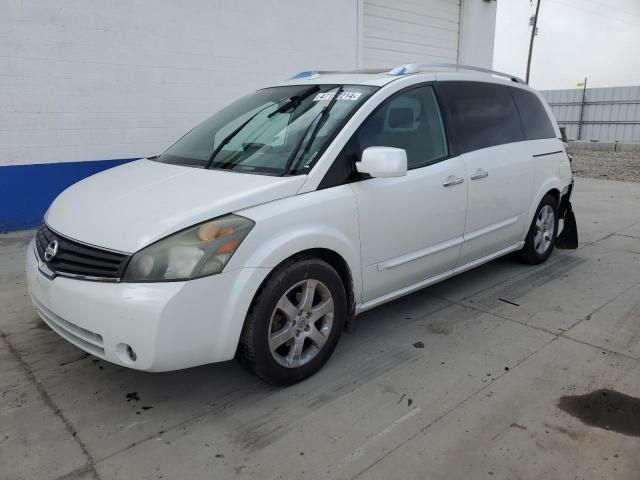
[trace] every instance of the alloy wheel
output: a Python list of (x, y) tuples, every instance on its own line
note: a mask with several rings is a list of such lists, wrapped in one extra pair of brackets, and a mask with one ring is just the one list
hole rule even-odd
[(555, 213), (553, 209), (550, 205), (545, 205), (539, 212), (536, 219), (535, 232), (533, 242), (534, 247), (537, 253), (541, 255), (547, 252), (553, 240), (555, 231)]
[(307, 279), (297, 283), (284, 293), (278, 302), (271, 316), (269, 327), (269, 348), (274, 359), (281, 365), (288, 368), (297, 368), (311, 361), (323, 348), (332, 330), (335, 307), (330, 291), (324, 283), (314, 279)]

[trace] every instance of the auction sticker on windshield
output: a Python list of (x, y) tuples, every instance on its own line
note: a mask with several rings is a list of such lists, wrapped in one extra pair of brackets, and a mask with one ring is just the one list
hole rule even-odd
[[(363, 95), (359, 92), (341, 92), (337, 98), (339, 100), (356, 101)], [(325, 101), (332, 100), (335, 95), (335, 92), (324, 92), (316, 95), (313, 100), (314, 102), (321, 101)]]

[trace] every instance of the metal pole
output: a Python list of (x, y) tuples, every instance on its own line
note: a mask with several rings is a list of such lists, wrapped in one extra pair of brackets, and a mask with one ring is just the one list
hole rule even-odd
[(587, 77), (586, 76), (585, 78), (583, 88), (583, 92), (579, 115), (578, 130), (577, 140), (581, 140), (582, 134), (583, 121), (585, 105), (586, 101)]
[(531, 34), (529, 50), (528, 57), (526, 75), (526, 83), (529, 84), (530, 74), (530, 69), (531, 65), (534, 40), (536, 34), (538, 18), (540, 6), (540, 0), (538, 0), (534, 19), (533, 28)]

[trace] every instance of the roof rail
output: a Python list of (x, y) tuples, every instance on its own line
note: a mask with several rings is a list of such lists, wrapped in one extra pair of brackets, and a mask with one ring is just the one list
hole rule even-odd
[(314, 70), (310, 70), (308, 71), (303, 71), (296, 74), (288, 79), (291, 80), (305, 78), (315, 78), (320, 75), (322, 74), (337, 73), (334, 71), (324, 71)]
[(456, 71), (463, 70), (479, 72), (502, 77), (517, 83), (526, 84), (524, 80), (516, 76), (501, 72), (474, 66), (444, 63), (435, 63), (431, 64), (404, 64), (394, 68), (386, 73), (397, 76), (416, 73), (431, 70), (435, 68), (442, 68), (455, 69)]
[(364, 69), (348, 70), (339, 71), (341, 70), (329, 71), (315, 70), (303, 71), (296, 74), (289, 79), (291, 80), (305, 78), (317, 78), (317, 76), (324, 74), (371, 74), (384, 73), (388, 72), (388, 68), (368, 68)]

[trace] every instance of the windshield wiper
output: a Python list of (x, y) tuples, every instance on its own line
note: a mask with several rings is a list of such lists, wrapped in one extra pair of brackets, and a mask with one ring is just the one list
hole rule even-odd
[(255, 118), (261, 113), (265, 110), (278, 104), (271, 103), (261, 109), (250, 117), (244, 122), (240, 125), (224, 138), (218, 146), (214, 149), (209, 158), (204, 168), (209, 169), (213, 163), (214, 160), (221, 150), (226, 145), (243, 129)]
[[(285, 97), (272, 104), (268, 105), (261, 109), (240, 125), (224, 138), (218, 146), (214, 150), (210, 156), (204, 168), (209, 170), (214, 160), (223, 148), (227, 144), (256, 117), (265, 110), (271, 106), (276, 105), (285, 100)], [(282, 113), (292, 107), (297, 108), (302, 100), (303, 100), (320, 89), (319, 85), (314, 85), (293, 96), (288, 98), (288, 102), (269, 114), (268, 119), (278, 113)], [(229, 165), (234, 162), (226, 162), (225, 167)]]
[[(308, 152), (315, 138), (324, 124), (327, 115), (333, 107), (344, 88), (344, 86), (340, 86), (330, 101), (316, 116), (309, 124), (305, 130), (301, 138), (288, 159), (283, 171), (279, 176), (285, 176), (291, 171), (295, 161), (297, 156), (298, 160), (295, 164), (296, 168), (299, 162)], [(316, 125), (308, 141), (302, 154), (298, 157), (298, 153), (309, 131), (314, 124)]]
[(270, 118), (278, 113), (283, 113), (292, 108), (295, 110), (305, 98), (306, 98), (321, 89), (319, 85), (314, 85), (287, 99), (290, 100), (281, 106), (276, 110), (268, 115), (268, 118)]

